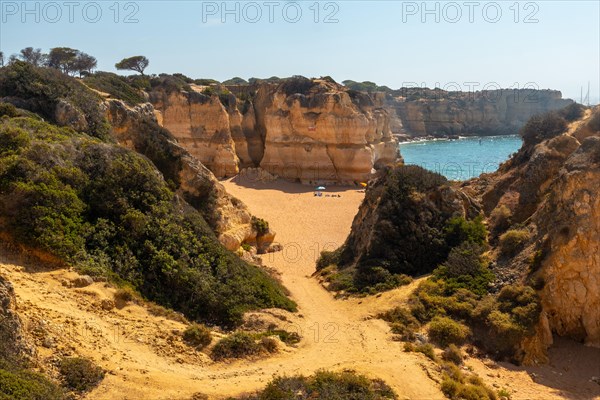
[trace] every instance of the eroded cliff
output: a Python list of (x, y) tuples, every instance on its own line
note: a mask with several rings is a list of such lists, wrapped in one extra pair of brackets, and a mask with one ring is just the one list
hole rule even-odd
[(525, 350), (532, 355), (529, 361), (544, 360), (546, 348), (552, 343), (552, 334), (570, 337), (597, 348), (600, 344), (600, 107), (586, 111), (583, 117), (572, 122), (563, 130), (548, 120), (532, 121), (525, 127), (526, 139), (523, 148), (496, 173), (479, 179), (478, 184), (483, 184), (482, 197), (484, 206), (500, 243), (517, 230), (523, 232), (521, 241), (513, 254), (498, 256), (498, 270), (502, 270), (504, 282), (528, 280), (537, 287), (542, 303), (543, 310), (537, 330), (537, 340), (525, 343)]
[(398, 158), (397, 142), (391, 133), (388, 112), (368, 94), (350, 91), (330, 80), (294, 77), (277, 84), (262, 83), (249, 89), (247, 98), (243, 100), (229, 93), (223, 87), (200, 87), (190, 84), (185, 89), (173, 91), (159, 85), (150, 92), (150, 100), (160, 113), (159, 122), (170, 131), (181, 145), (214, 173), (217, 178), (233, 176), (245, 167), (259, 167), (284, 178), (298, 180), (305, 183), (352, 183), (365, 181), (376, 168), (394, 163)]
[(412, 88), (404, 88), (386, 95), (385, 103), (395, 122), (392, 127), (394, 133), (416, 137), (422, 136), (483, 135), (494, 135), (515, 134), (533, 115), (563, 108), (573, 102), (562, 98), (561, 91), (524, 89), (519, 90), (505, 89), (474, 92), (450, 92), (439, 90)]

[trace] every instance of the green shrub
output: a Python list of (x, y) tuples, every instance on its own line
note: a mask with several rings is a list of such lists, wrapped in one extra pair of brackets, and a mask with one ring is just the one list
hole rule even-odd
[(269, 226), (268, 222), (261, 218), (258, 218), (254, 216), (252, 216), (251, 223), (251, 225), (254, 231), (257, 232), (257, 236), (263, 236), (264, 234), (268, 233), (269, 229)]
[(340, 259), (342, 251), (343, 251), (343, 247), (341, 247), (336, 250), (332, 251), (322, 251), (317, 261), (316, 266), (317, 271), (321, 270), (332, 265), (336, 266), (340, 263)]
[(244, 397), (249, 400), (273, 400), (296, 399), (325, 399), (348, 400), (380, 400), (397, 398), (392, 389), (381, 380), (371, 380), (366, 377), (349, 371), (340, 372), (318, 371), (312, 376), (308, 377), (299, 375), (290, 377), (277, 377), (267, 385), (265, 389), (253, 396)]
[(451, 344), (443, 351), (442, 355), (442, 359), (446, 361), (448, 361), (454, 364), (459, 365), (463, 363), (463, 356), (461, 351), (455, 344)]
[(458, 246), (465, 242), (467, 242), (482, 246), (486, 243), (487, 235), (487, 230), (484, 224), (483, 216), (479, 215), (474, 219), (470, 221), (467, 220), (463, 217), (452, 217), (447, 223), (445, 230), (447, 243), (452, 247)]
[(137, 299), (139, 296), (132, 288), (128, 287), (124, 287), (116, 290), (113, 296), (116, 302), (121, 304), (124, 305)]
[(436, 360), (436, 358), (433, 346), (430, 344), (419, 344), (414, 347), (414, 351), (422, 353), (430, 359), (434, 361)]
[(520, 362), (516, 351), (520, 342), (526, 337), (532, 335), (538, 322), (541, 309), (540, 300), (535, 291), (530, 287), (514, 285), (506, 285), (500, 292), (497, 297), (489, 296), (481, 301), (473, 313), (473, 322), (478, 329), (483, 329), (482, 334), (477, 336), (486, 338), (478, 341), (485, 349), (493, 353), (500, 358), (510, 358), (516, 362)]
[(19, 114), (15, 106), (9, 103), (0, 102), (0, 117), (6, 116), (10, 118), (15, 117)]
[(508, 231), (500, 236), (499, 244), (501, 253), (506, 256), (514, 256), (520, 251), (530, 238), (530, 233), (526, 230), (518, 230), (514, 229)]
[(84, 358), (75, 357), (71, 358), (64, 358), (60, 361), (59, 370), (64, 382), (65, 386), (71, 390), (82, 392), (87, 391), (97, 386), (104, 377), (104, 371), (90, 360)]
[(260, 334), (260, 336), (278, 336), (281, 341), (289, 345), (300, 343), (301, 337), (297, 332), (291, 332), (281, 329), (273, 329)]
[(246, 243), (243, 243), (242, 242), (241, 247), (243, 250), (248, 252), (251, 251), (252, 247), (250, 244)]
[(445, 263), (434, 271), (434, 276), (445, 281), (447, 294), (451, 294), (461, 288), (466, 289), (478, 295), (483, 295), (487, 293), (489, 284), (493, 281), (494, 277), (493, 273), (489, 270), (481, 255), (483, 248), (479, 245), (469, 242), (464, 242), (460, 245), (452, 249)]
[(468, 328), (462, 324), (446, 317), (435, 317), (431, 322), (428, 328), (428, 332), (429, 338), (440, 346), (445, 347), (451, 344), (463, 344), (468, 337), (470, 333)]
[(559, 111), (552, 111), (541, 115), (536, 115), (530, 118), (520, 132), (526, 146), (529, 146), (541, 142), (541, 141), (555, 137), (563, 133), (567, 127), (567, 122), (563, 117)]
[(252, 335), (244, 332), (237, 332), (218, 341), (212, 350), (211, 357), (217, 361), (227, 359), (242, 358), (257, 355), (261, 353), (263, 349), (256, 341)]
[(183, 340), (187, 343), (197, 348), (202, 349), (209, 345), (211, 343), (212, 339), (211, 331), (206, 326), (199, 324), (193, 324), (187, 327), (183, 333)]
[(404, 307), (397, 307), (378, 316), (381, 317), (380, 318), (390, 323), (392, 332), (400, 336), (404, 340), (413, 340), (415, 332), (419, 327), (419, 321), (411, 314), (410, 310)]
[(61, 389), (42, 375), (32, 372), (21, 370), (7, 370), (0, 367), (0, 399), (5, 400), (61, 400), (65, 399), (65, 395)]

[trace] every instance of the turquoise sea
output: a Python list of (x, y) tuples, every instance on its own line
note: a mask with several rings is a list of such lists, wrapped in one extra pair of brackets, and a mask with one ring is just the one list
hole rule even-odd
[(501, 163), (507, 160), (509, 156), (520, 148), (522, 143), (521, 138), (517, 135), (507, 135), (503, 136), (467, 137), (453, 140), (445, 139), (400, 143), (400, 152), (406, 164), (415, 164), (432, 171), (440, 173), (450, 180), (466, 180), (478, 176), (482, 173), (495, 171)]

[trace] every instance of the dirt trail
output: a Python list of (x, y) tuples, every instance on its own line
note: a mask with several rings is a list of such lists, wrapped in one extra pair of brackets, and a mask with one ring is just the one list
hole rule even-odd
[[(373, 316), (405, 300), (417, 283), (367, 299), (336, 300), (312, 278), (316, 258), (322, 249), (332, 249), (344, 242), (363, 195), (355, 190), (328, 188), (329, 193), (341, 194), (342, 197), (314, 197), (309, 188), (284, 182), (268, 183), (224, 181), (229, 192), (243, 200), (255, 214), (268, 220), (285, 248), (283, 252), (265, 255), (263, 262), (279, 271), (283, 282), (300, 308), (296, 315), (288, 314), (288, 330), (296, 330), (304, 337), (297, 349), (287, 349), (270, 358), (214, 364), (204, 353), (196, 353), (182, 343), (179, 332), (184, 324), (151, 315), (145, 308), (135, 305), (107, 311), (100, 306), (102, 299), (112, 299), (115, 290), (99, 282), (83, 289), (68, 289), (61, 284), (63, 280), (75, 277), (76, 273), (65, 271), (27, 273), (19, 266), (0, 259), (0, 273), (13, 282), (17, 294), (20, 314), (37, 339), (40, 355), (50, 364), (56, 353), (68, 355), (77, 354), (90, 357), (109, 372), (100, 386), (88, 395), (88, 399), (185, 399), (197, 392), (208, 394), (212, 398), (222, 398), (260, 389), (276, 375), (309, 374), (318, 369), (352, 369), (384, 380), (394, 388), (402, 399), (443, 399), (438, 384), (428, 376), (435, 376), (433, 364), (422, 355), (403, 353), (401, 343), (392, 341), (387, 324)], [(595, 398), (595, 384), (588, 384), (589, 365), (584, 375), (570, 364), (568, 373), (561, 364), (536, 370), (538, 376), (546, 376), (545, 386), (535, 383), (529, 370), (473, 360), (469, 363), (482, 377), (500, 387), (512, 387), (515, 391), (513, 399)], [(568, 384), (551, 385), (553, 373), (561, 375)], [(583, 353), (580, 346), (568, 348), (569, 354)], [(47, 349), (43, 342), (49, 337), (55, 342)]]

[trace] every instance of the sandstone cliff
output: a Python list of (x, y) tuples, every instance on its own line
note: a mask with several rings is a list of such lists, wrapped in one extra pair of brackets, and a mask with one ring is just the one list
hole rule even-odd
[(398, 158), (397, 142), (390, 133), (388, 112), (380, 107), (376, 107), (371, 97), (365, 94), (346, 90), (341, 86), (327, 80), (310, 80), (303, 78), (289, 79), (278, 85), (260, 85), (254, 100), (258, 129), (264, 141), (264, 153), (260, 163), (262, 168), (285, 178), (296, 179), (306, 183), (327, 182), (339, 182), (348, 183), (367, 180), (375, 168), (394, 163)]
[(242, 101), (221, 87), (209, 88), (190, 85), (183, 89), (174, 91), (158, 85), (150, 94), (150, 100), (161, 115), (159, 121), (191, 155), (207, 166), (219, 178), (233, 176), (246, 167), (260, 167), (283, 178), (299, 180), (305, 183), (349, 183), (367, 180), (375, 168), (391, 164), (398, 159), (397, 142), (391, 134), (388, 112), (366, 94), (350, 91), (330, 80), (320, 79), (311, 80), (299, 77), (286, 80), (279, 84), (262, 83), (250, 89), (248, 99)]
[[(503, 213), (513, 226), (526, 230), (528, 236), (516, 255), (508, 257), (499, 256), (497, 270), (501, 270), (505, 281), (531, 281), (538, 287), (543, 309), (535, 340), (524, 343), (525, 351), (530, 354), (529, 361), (544, 360), (546, 348), (552, 343), (552, 333), (582, 341), (591, 346), (600, 347), (600, 107), (587, 111), (585, 117), (571, 123), (565, 131), (537, 142), (524, 143), (523, 148), (496, 173), (476, 180), (474, 185), (480, 185), (485, 212), (492, 217)], [(505, 229), (497, 229), (496, 236), (503, 232)]]
[(448, 92), (440, 90), (418, 89), (409, 89), (405, 88), (388, 94), (385, 101), (386, 108), (390, 110), (394, 123), (392, 127), (394, 133), (416, 137), (422, 136), (477, 135), (493, 135), (516, 134), (529, 118), (536, 114), (563, 108), (573, 102), (562, 98), (561, 92), (550, 90), (531, 90), (527, 89), (515, 90), (507, 89), (478, 92)]

